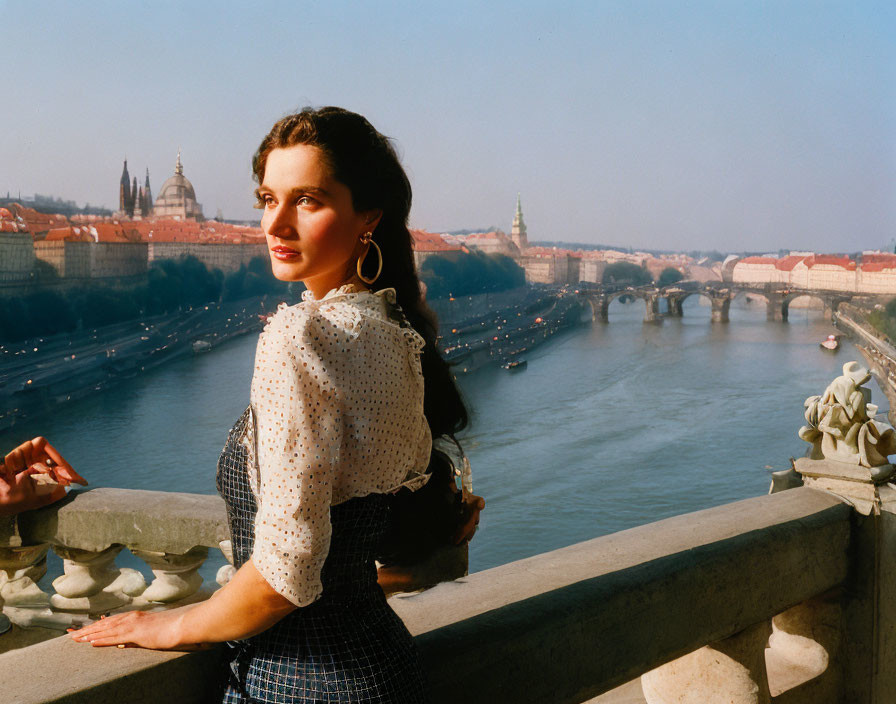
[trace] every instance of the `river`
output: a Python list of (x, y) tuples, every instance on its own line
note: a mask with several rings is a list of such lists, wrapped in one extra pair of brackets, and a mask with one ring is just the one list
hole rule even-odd
[[(862, 358), (847, 341), (837, 353), (822, 352), (817, 343), (834, 330), (818, 310), (792, 309), (789, 323), (766, 322), (764, 303), (746, 303), (741, 296), (732, 305), (729, 324), (710, 324), (710, 309), (695, 296), (685, 302), (684, 318), (643, 325), (644, 303), (612, 303), (609, 324), (594, 323), (560, 334), (528, 354), (528, 368), (514, 374), (492, 366), (461, 377), (459, 382), (474, 413), (472, 427), (461, 436), (473, 466), (475, 491), (487, 499), (480, 530), (470, 547), (470, 570), (476, 571), (647, 522), (766, 493), (772, 471), (788, 467), (790, 457), (803, 455), (807, 445), (797, 437), (805, 397), (821, 393), (846, 361)], [(225, 344), (204, 355), (183, 358), (0, 434), (0, 448), (10, 448), (23, 438), (45, 434), (94, 486), (213, 493), (215, 464), (228, 428), (246, 406), (256, 338), (251, 334)], [(222, 559), (215, 553), (201, 572), (209, 580)], [(872, 381), (875, 402), (885, 407), (886, 399)], [(118, 564), (142, 566), (130, 556), (121, 555)], [(51, 558), (49, 576), (60, 573), (58, 558)]]

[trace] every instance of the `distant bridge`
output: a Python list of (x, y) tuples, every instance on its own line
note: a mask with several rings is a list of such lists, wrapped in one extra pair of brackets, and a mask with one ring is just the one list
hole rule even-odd
[[(787, 321), (790, 303), (796, 298), (807, 296), (822, 300), (826, 314), (831, 314), (836, 311), (840, 304), (858, 298), (877, 301), (877, 297), (841, 291), (799, 288), (782, 284), (753, 284), (715, 281), (703, 283), (694, 281), (684, 281), (664, 287), (648, 286), (608, 286), (579, 282), (579, 295), (588, 300), (592, 307), (594, 318), (609, 323), (609, 307), (613, 300), (625, 296), (642, 299), (645, 303), (646, 309), (644, 322), (656, 322), (665, 317), (682, 317), (684, 300), (694, 295), (702, 295), (710, 300), (712, 309), (711, 318), (712, 322), (728, 322), (731, 301), (741, 294), (764, 298), (767, 303), (767, 320), (772, 321)], [(666, 312), (660, 310), (660, 299), (666, 300)], [(891, 298), (881, 296), (881, 300)]]

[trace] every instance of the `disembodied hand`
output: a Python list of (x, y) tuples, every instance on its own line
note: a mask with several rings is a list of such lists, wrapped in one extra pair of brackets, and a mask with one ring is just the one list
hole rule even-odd
[(65, 487), (73, 483), (87, 485), (87, 480), (80, 476), (57, 450), (44, 437), (37, 437), (30, 441), (23, 443), (6, 455), (0, 467), (0, 515), (12, 515), (22, 511), (38, 508), (57, 501), (65, 496)]

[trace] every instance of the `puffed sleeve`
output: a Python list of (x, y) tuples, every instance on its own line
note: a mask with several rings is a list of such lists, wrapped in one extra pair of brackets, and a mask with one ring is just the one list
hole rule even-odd
[(257, 459), (259, 475), (259, 495), (252, 560), (258, 570), (275, 590), (297, 606), (305, 606), (317, 599), (322, 591), (321, 570), (329, 550), (331, 529), (329, 513), (342, 432), (341, 404), (332, 377), (332, 351), (328, 336), (320, 330), (320, 321), (300, 310), (287, 308), (280, 311), (271, 321), (259, 340), (252, 386), (252, 399), (257, 419)]

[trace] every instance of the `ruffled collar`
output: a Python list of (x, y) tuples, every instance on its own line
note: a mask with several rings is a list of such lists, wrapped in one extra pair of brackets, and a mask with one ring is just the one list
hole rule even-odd
[(336, 288), (332, 289), (319, 299), (315, 298), (313, 293), (309, 288), (303, 291), (301, 297), (304, 302), (323, 301), (342, 296), (360, 294), (380, 295), (390, 303), (396, 303), (396, 293), (394, 288), (386, 288), (374, 291), (365, 288), (355, 283), (348, 283)]

